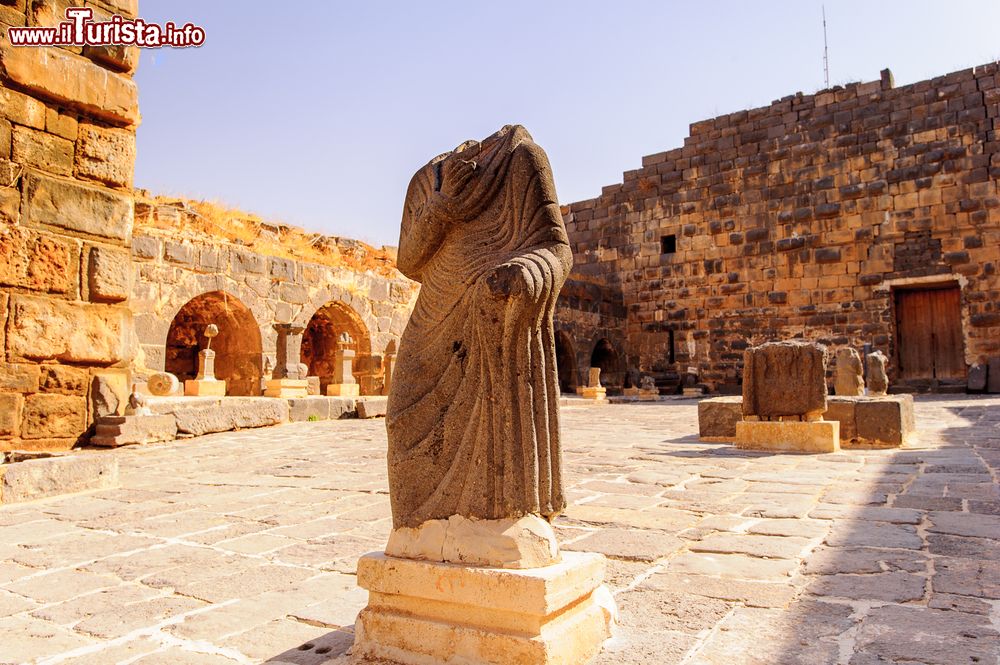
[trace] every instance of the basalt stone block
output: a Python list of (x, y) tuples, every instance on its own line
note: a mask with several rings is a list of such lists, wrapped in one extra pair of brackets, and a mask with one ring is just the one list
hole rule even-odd
[(882, 398), (871, 398), (859, 400), (856, 405), (857, 437), (865, 444), (879, 447), (884, 446), (893, 447), (903, 445), (915, 431), (915, 421), (913, 409), (913, 400), (911, 395), (896, 395)]
[(978, 363), (969, 367), (967, 379), (967, 390), (970, 392), (982, 392), (986, 390), (988, 381), (988, 365), (984, 363)]
[(698, 414), (699, 436), (702, 440), (713, 441), (729, 441), (734, 439), (736, 435), (736, 423), (742, 419), (742, 396), (725, 396), (701, 400), (698, 405)]
[(827, 406), (827, 410), (824, 416), (824, 420), (836, 421), (840, 422), (840, 436), (842, 441), (847, 441), (857, 437), (856, 410), (856, 405), (859, 398), (855, 397), (833, 396), (828, 398)]
[(989, 359), (988, 364), (987, 387), (987, 392), (995, 394), (1000, 393), (1000, 357), (994, 357)]
[(826, 411), (826, 375), (827, 351), (822, 345), (801, 341), (771, 342), (745, 350), (744, 356), (743, 395), (743, 415), (768, 419), (789, 416), (817, 416)]

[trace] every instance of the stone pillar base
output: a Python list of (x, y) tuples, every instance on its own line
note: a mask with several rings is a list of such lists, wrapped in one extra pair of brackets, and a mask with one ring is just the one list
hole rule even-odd
[(326, 389), (326, 396), (356, 397), (360, 395), (360, 386), (356, 382), (351, 384), (329, 384)]
[(267, 380), (265, 384), (264, 396), (268, 397), (291, 398), (299, 398), (308, 396), (308, 379), (286, 379), (275, 379)]
[(784, 452), (825, 453), (840, 451), (840, 422), (819, 420), (810, 422), (790, 421), (741, 421), (736, 424), (736, 447), (741, 449)]
[(600, 651), (602, 643), (610, 637), (615, 611), (610, 592), (603, 585), (604, 557), (598, 554), (563, 552), (561, 562), (547, 567), (517, 570), (479, 567), (396, 558), (373, 552), (360, 558), (357, 574), (358, 584), (369, 591), (369, 604), (357, 617), (353, 658), (380, 658), (407, 665), (457, 664), (513, 665), (582, 665)]
[(598, 401), (606, 400), (606, 388), (602, 387), (584, 387), (581, 393), (584, 398)]
[(212, 380), (205, 379), (201, 380), (195, 379), (193, 380), (186, 380), (184, 386), (184, 396), (226, 396), (226, 381), (214, 379)]

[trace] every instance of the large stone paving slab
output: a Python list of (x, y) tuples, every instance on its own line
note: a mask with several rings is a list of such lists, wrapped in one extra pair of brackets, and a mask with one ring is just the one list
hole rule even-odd
[[(695, 402), (564, 407), (563, 417), (568, 509), (557, 521), (557, 533), (568, 548), (601, 551), (609, 557), (609, 579), (622, 613), (621, 632), (594, 662), (631, 664), (798, 663), (996, 663), (1000, 655), (1000, 504), (997, 480), (1000, 463), (1000, 398), (920, 397), (916, 399), (920, 440), (896, 451), (850, 451), (814, 457), (738, 451), (726, 444), (698, 442)], [(354, 617), (367, 601), (353, 578), (358, 557), (383, 545), (390, 529), (386, 476), (384, 420), (376, 419), (297, 423), (119, 450), (121, 488), (0, 508), (0, 662), (93, 665), (116, 663), (219, 665), (266, 662), (302, 664), (347, 663)]]

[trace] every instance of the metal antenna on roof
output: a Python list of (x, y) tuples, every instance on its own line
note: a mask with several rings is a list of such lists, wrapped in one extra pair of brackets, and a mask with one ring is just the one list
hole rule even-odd
[(828, 51), (827, 38), (827, 31), (825, 13), (825, 5), (821, 5), (822, 11), (823, 32), (824, 40), (824, 57), (823, 55), (824, 65), (825, 88), (830, 88), (829, 69)]

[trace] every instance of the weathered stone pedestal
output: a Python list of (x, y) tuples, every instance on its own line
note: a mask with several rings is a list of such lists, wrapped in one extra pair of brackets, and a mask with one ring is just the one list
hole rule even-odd
[(283, 378), (267, 380), (265, 384), (264, 396), (269, 397), (292, 398), (299, 398), (308, 396), (308, 381), (305, 379), (296, 379)]
[(226, 382), (222, 380), (212, 379), (190, 379), (185, 381), (184, 388), (184, 396), (226, 396)]
[(353, 657), (382, 658), (407, 665), (458, 664), (522, 665), (583, 664), (596, 654), (610, 634), (612, 622), (611, 596), (602, 584), (605, 559), (599, 554), (564, 552), (561, 562), (541, 568), (517, 569), (490, 568), (389, 557), (382, 553), (367, 554), (358, 561), (358, 584), (369, 591), (369, 605), (357, 616)]
[(600, 377), (601, 369), (597, 367), (591, 367), (589, 371), (588, 381), (588, 385), (579, 392), (584, 398), (597, 401), (602, 401), (606, 400), (606, 389), (600, 384)]
[[(912, 396), (904, 394), (881, 397), (857, 396), (850, 397), (832, 396), (827, 399), (827, 410), (822, 417), (827, 421), (839, 422), (839, 434), (842, 448), (888, 448), (902, 446), (914, 439), (916, 435), (913, 400)], [(699, 437), (702, 441), (735, 442), (737, 425), (742, 420), (742, 398), (738, 396), (728, 396), (701, 400), (698, 405)]]
[(90, 445), (105, 447), (116, 447), (124, 445), (152, 443), (163, 441), (170, 441), (176, 439), (177, 427), (175, 416), (169, 415), (141, 415), (109, 416), (101, 418), (97, 421), (95, 434), (89, 441)]
[(740, 449), (787, 452), (824, 453), (837, 452), (840, 448), (840, 423), (836, 421), (752, 421), (744, 420), (736, 423), (736, 431), (735, 446)]
[(822, 415), (827, 411), (827, 390), (825, 381), (827, 360), (826, 347), (799, 340), (768, 343), (747, 349), (744, 356), (743, 394), (741, 404), (742, 420), (736, 423), (735, 436), (736, 447), (741, 449), (783, 452), (826, 453), (840, 450), (839, 422), (822, 420)]
[(360, 384), (354, 383), (348, 384), (328, 384), (325, 395), (330, 396), (355, 397), (360, 395)]
[[(195, 379), (186, 380), (184, 386), (184, 396), (226, 396), (226, 382), (215, 378), (214, 369), (215, 351), (207, 348), (198, 353), (199, 362), (198, 371)], [(210, 331), (215, 326), (209, 326)], [(208, 338), (214, 337), (214, 333)]]

